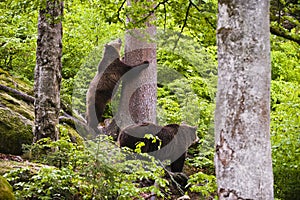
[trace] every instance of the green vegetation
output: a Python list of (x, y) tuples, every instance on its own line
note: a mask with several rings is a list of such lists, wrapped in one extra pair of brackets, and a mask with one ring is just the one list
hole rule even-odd
[(15, 200), (15, 197), (14, 196), (12, 187), (7, 181), (4, 177), (0, 176), (0, 200)]
[[(158, 82), (157, 121), (161, 124), (186, 122), (190, 125), (198, 126), (199, 143), (191, 148), (186, 162), (185, 171), (189, 176), (187, 194), (191, 196), (194, 194), (201, 199), (214, 197), (216, 188), (213, 159), (214, 155), (213, 124), (217, 78), (217, 63), (215, 35), (217, 0), (209, 0), (197, 5), (201, 12), (192, 6), (184, 28), (185, 14), (182, 10), (187, 10), (189, 5), (183, 1), (169, 1), (169, 4), (161, 4), (156, 11), (158, 32), (157, 44)], [(84, 199), (126, 199), (139, 198), (152, 192), (166, 199), (173, 197), (171, 180), (167, 178), (160, 164), (153, 162), (129, 160), (125, 156), (136, 156), (128, 152), (124, 153), (110, 140), (102, 137), (93, 142), (85, 143), (81, 141), (77, 144), (71, 143), (69, 137), (65, 137), (66, 133), (74, 131), (65, 125), (61, 130), (61, 139), (53, 143), (38, 144), (28, 148), (32, 154), (31, 162), (45, 164), (40, 167), (22, 167), (6, 171), (6, 177), (13, 186), (17, 199), (27, 198), (50, 199), (57, 197), (68, 199), (80, 197)], [(124, 35), (125, 26), (118, 18), (125, 20), (125, 12), (129, 12), (138, 18), (147, 14), (148, 10), (137, 9), (139, 5), (119, 10), (119, 17), (117, 12), (123, 1), (112, 2), (104, 0), (81, 1), (74, 0), (65, 2), (62, 69), (62, 85), (61, 98), (82, 116), (85, 111), (85, 96), (89, 82), (95, 73), (102, 54), (103, 45), (110, 40)], [(272, 35), (271, 39), (272, 53), (271, 120), (271, 133), (274, 179), (275, 179), (275, 197), (279, 199), (297, 199), (300, 192), (300, 168), (299, 164), (300, 156), (300, 57), (298, 44)], [(10, 0), (5, 2), (0, 2), (0, 24), (0, 83), (32, 95), (33, 77), (34, 72), (38, 8), (37, 1), (26, 0), (22, 1)], [(15, 139), (31, 133), (34, 108), (0, 90), (0, 125), (1, 143), (11, 130), (16, 130)], [(58, 150), (44, 156), (41, 151), (45, 147)], [(106, 111), (106, 117), (112, 116), (111, 105)], [(32, 138), (26, 137), (28, 141), (22, 142), (30, 145)], [(21, 149), (20, 143), (17, 147), (16, 154), (20, 153)], [(154, 179), (159, 188), (153, 186)], [(165, 17), (164, 8), (168, 12)], [(13, 145), (18, 142), (10, 141)], [(14, 126), (10, 125), (13, 120)]]
[[(110, 140), (105, 136), (97, 138), (94, 142), (89, 141), (85, 147), (72, 143), (68, 138), (68, 134), (66, 128), (61, 128), (61, 139), (55, 142), (45, 139), (32, 146), (26, 146), (32, 155), (32, 162), (36, 162), (45, 164), (38, 168), (23, 167), (12, 170), (4, 176), (14, 185), (14, 187), (17, 199), (29, 198), (32, 199), (75, 199), (79, 198), (88, 199), (123, 199), (140, 198), (140, 195), (153, 192), (159, 196), (163, 196), (167, 197), (167, 189), (168, 181), (162, 178), (164, 176), (162, 168), (151, 157), (149, 162), (137, 159), (126, 159), (130, 156), (136, 157), (132, 152), (123, 152)], [(155, 180), (158, 185), (159, 189), (152, 184), (145, 187), (140, 186), (143, 180)], [(57, 150), (44, 155), (45, 148), (53, 149)]]

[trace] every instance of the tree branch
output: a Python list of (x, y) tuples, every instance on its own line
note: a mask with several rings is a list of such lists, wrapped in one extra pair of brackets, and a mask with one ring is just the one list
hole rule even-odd
[(70, 126), (80, 134), (82, 138), (86, 139), (84, 140), (91, 139), (92, 139), (96, 137), (100, 132), (95, 130), (91, 128), (84, 122), (66, 113), (64, 113), (64, 115), (59, 117), (59, 121), (60, 125), (62, 123), (68, 124)]
[[(212, 23), (211, 23), (207, 17), (204, 17), (205, 21), (213, 28), (216, 29), (216, 26)], [(197, 11), (201, 13), (202, 12), (200, 8), (194, 3), (192, 2), (194, 1), (190, 0), (190, 3), (193, 4), (191, 5), (195, 7)]]
[(183, 25), (180, 32), (182, 34), (184, 29), (187, 24), (187, 22), (189, 14), (190, 9), (192, 5), (191, 2), (190, 2), (186, 11), (186, 13)]
[(270, 27), (270, 32), (273, 34), (284, 38), (295, 42), (300, 45), (300, 36), (295, 34), (291, 34), (291, 33), (287, 31), (282, 28), (273, 26)]
[(193, 0), (189, 0), (190, 4), (196, 8), (199, 13), (203, 13), (202, 12), (198, 6), (191, 1)]
[(165, 0), (161, 2), (160, 2), (151, 10), (150, 10), (146, 16), (137, 22), (137, 24), (145, 22), (156, 10), (159, 6), (163, 4), (164, 6), (168, 1), (169, 0)]
[(4, 85), (0, 84), (0, 90), (4, 90), (3, 91), (11, 93), (11, 94), (19, 99), (24, 100), (25, 102), (33, 104), (34, 102), (34, 98), (31, 96), (17, 90)]
[(180, 33), (177, 40), (176, 40), (173, 50), (175, 50), (181, 37), (181, 33), (182, 34), (185, 27), (186, 27), (189, 14), (190, 9), (192, 5), (192, 2), (190, 1), (187, 8), (185, 16), (184, 22), (181, 29)]
[(120, 7), (118, 8), (117, 15), (118, 20), (122, 23), (124, 23), (124, 21), (120, 18), (120, 14), (121, 10), (126, 2), (128, 0), (123, 0), (123, 1)]

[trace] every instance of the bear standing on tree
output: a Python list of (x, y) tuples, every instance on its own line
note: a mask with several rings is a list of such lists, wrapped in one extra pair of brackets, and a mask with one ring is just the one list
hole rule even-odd
[(120, 38), (105, 45), (104, 53), (103, 58), (98, 67), (98, 71), (97, 73), (91, 82), (87, 93), (86, 100), (86, 106), (87, 104), (86, 112), (86, 116), (87, 124), (92, 128), (97, 131), (97, 127), (99, 122), (103, 121), (102, 116), (106, 105), (112, 97), (115, 88), (123, 75), (130, 70), (138, 66), (140, 70), (144, 69), (149, 66), (148, 60), (140, 64), (133, 66), (128, 65), (124, 63), (120, 60), (120, 50), (122, 42)]

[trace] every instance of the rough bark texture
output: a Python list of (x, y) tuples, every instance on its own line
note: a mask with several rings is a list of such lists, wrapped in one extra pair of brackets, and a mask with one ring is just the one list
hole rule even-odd
[(252, 0), (248, 1), (240, 0), (219, 0), (218, 28), (217, 31), (219, 71), (217, 102), (215, 117), (215, 142), (216, 148), (215, 161), (219, 200), (228, 199), (232, 200), (239, 199), (257, 199), (265, 200), (273, 199), (273, 181), (270, 136), (270, 67), (269, 21), (269, 0)]
[(58, 137), (58, 129), (57, 127), (59, 118), (60, 104), (61, 67), (62, 45), (62, 27), (61, 20), (63, 12), (63, 3), (59, 0), (48, 0), (42, 2), (39, 14), (38, 25), (38, 33), (36, 57), (35, 80), (34, 90), (35, 98), (35, 112), (34, 141), (48, 137), (55, 141)]
[(146, 38), (152, 38), (156, 35), (156, 30), (155, 26), (149, 26), (144, 33), (140, 30), (134, 30), (128, 31), (125, 37), (125, 53), (124, 62), (129, 65), (135, 65), (145, 61), (149, 61), (149, 67), (139, 73), (138, 71), (132, 70), (126, 74), (123, 80), (123, 86), (122, 88), (119, 109), (116, 120), (117, 124), (122, 128), (128, 125), (133, 124), (139, 123), (146, 121), (156, 123), (156, 92), (157, 94), (156, 85), (157, 80), (156, 57), (156, 45), (153, 43), (149, 43)]

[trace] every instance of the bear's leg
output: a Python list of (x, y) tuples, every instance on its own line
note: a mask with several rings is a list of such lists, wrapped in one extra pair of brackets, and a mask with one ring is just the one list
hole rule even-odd
[(176, 160), (171, 163), (171, 172), (182, 172), (186, 156), (186, 153), (183, 154)]
[(99, 101), (99, 100), (95, 102), (95, 108), (97, 125), (98, 125), (98, 123), (103, 121), (102, 115), (103, 115), (106, 105), (107, 102), (101, 101)]

